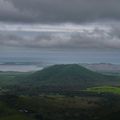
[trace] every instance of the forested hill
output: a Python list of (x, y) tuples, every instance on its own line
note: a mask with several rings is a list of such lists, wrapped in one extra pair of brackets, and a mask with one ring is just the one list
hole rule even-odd
[(113, 83), (117, 81), (116, 77), (104, 75), (96, 72), (91, 71), (79, 65), (75, 64), (70, 64), (66, 65), (62, 64), (64, 65), (56, 65), (48, 67), (40, 71), (38, 71), (32, 74), (27, 78), (29, 83), (30, 82), (33, 83), (37, 85), (45, 85), (62, 86), (90, 86), (99, 85), (104, 84), (102, 85), (109, 84), (115, 84)]
[(68, 91), (70, 92), (75, 91), (79, 91), (85, 89), (89, 87), (99, 86), (110, 85), (120, 85), (120, 81), (119, 77), (112, 76), (100, 74), (101, 73), (94, 72), (83, 67), (77, 64), (69, 64), (65, 65), (63, 64), (61, 65), (55, 65), (48, 67), (47, 67), (42, 70), (32, 73), (21, 73), (13, 75), (5, 73), (1, 75), (0, 84), (2, 88), (2, 86), (8, 90), (8, 89), (14, 93), (16, 94), (16, 92), (20, 94), (29, 94), (27, 93), (33, 94), (47, 92), (53, 92)]

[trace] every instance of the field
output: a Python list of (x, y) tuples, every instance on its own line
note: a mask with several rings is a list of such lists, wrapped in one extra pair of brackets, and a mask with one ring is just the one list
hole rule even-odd
[(97, 87), (87, 88), (86, 92), (87, 91), (91, 92), (104, 93), (108, 93), (119, 94), (120, 96), (120, 87), (114, 86), (101, 86)]

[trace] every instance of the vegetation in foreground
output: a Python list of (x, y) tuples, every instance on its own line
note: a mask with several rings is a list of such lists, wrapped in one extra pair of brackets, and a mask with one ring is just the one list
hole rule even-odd
[(75, 97), (56, 95), (51, 95), (31, 96), (22, 96), (4, 95), (0, 96), (0, 112), (1, 110), (0, 116), (0, 120), (113, 120), (117, 119), (116, 120), (120, 119), (120, 114), (119, 116), (120, 108), (120, 96), (109, 95), (101, 96), (97, 96), (97, 94), (95, 95), (91, 96), (73, 96)]

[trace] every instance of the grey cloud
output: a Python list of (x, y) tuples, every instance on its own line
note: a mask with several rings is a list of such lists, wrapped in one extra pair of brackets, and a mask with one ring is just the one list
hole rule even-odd
[[(67, 33), (61, 32), (41, 32), (32, 36), (33, 35), (28, 35), (30, 34), (28, 33), (26, 34), (21, 34), (17, 32), (15, 33), (14, 31), (12, 34), (8, 32), (5, 33), (7, 34), (0, 33), (0, 46), (8, 46), (17, 47), (34, 48), (59, 48), (63, 49), (70, 48), (77, 49), (75, 48), (84, 49), (120, 49), (120, 34), (114, 33), (115, 30), (116, 32), (115, 27), (113, 30), (113, 28), (108, 31), (97, 28), (96, 28), (91, 31), (87, 30), (80, 32), (71, 32)], [(30, 33), (31, 34), (35, 34), (34, 33)]]
[(0, 46), (16, 46), (14, 47), (19, 46), (20, 46), (20, 44), (24, 39), (21, 37), (16, 35), (6, 34), (0, 33)]
[(0, 21), (5, 22), (28, 22), (30, 20), (34, 19), (31, 14), (27, 13), (27, 10), (26, 12), (24, 11), (19, 10), (16, 5), (15, 7), (14, 4), (9, 0), (0, 0)]
[(24, 22), (30, 22), (49, 23), (58, 23), (71, 22), (76, 23), (94, 21), (99, 20), (103, 20), (107, 19), (111, 20), (115, 19), (116, 20), (120, 20), (120, 13), (119, 15), (120, 7), (120, 0), (1, 0), (1, 3), (3, 7), (0, 8), (0, 19), (1, 21)]

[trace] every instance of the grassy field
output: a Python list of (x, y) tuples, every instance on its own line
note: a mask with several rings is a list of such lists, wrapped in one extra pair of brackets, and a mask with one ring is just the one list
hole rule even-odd
[(97, 87), (87, 88), (86, 92), (87, 91), (91, 92), (104, 93), (108, 93), (119, 94), (120, 96), (120, 87), (106, 86), (101, 86)]

